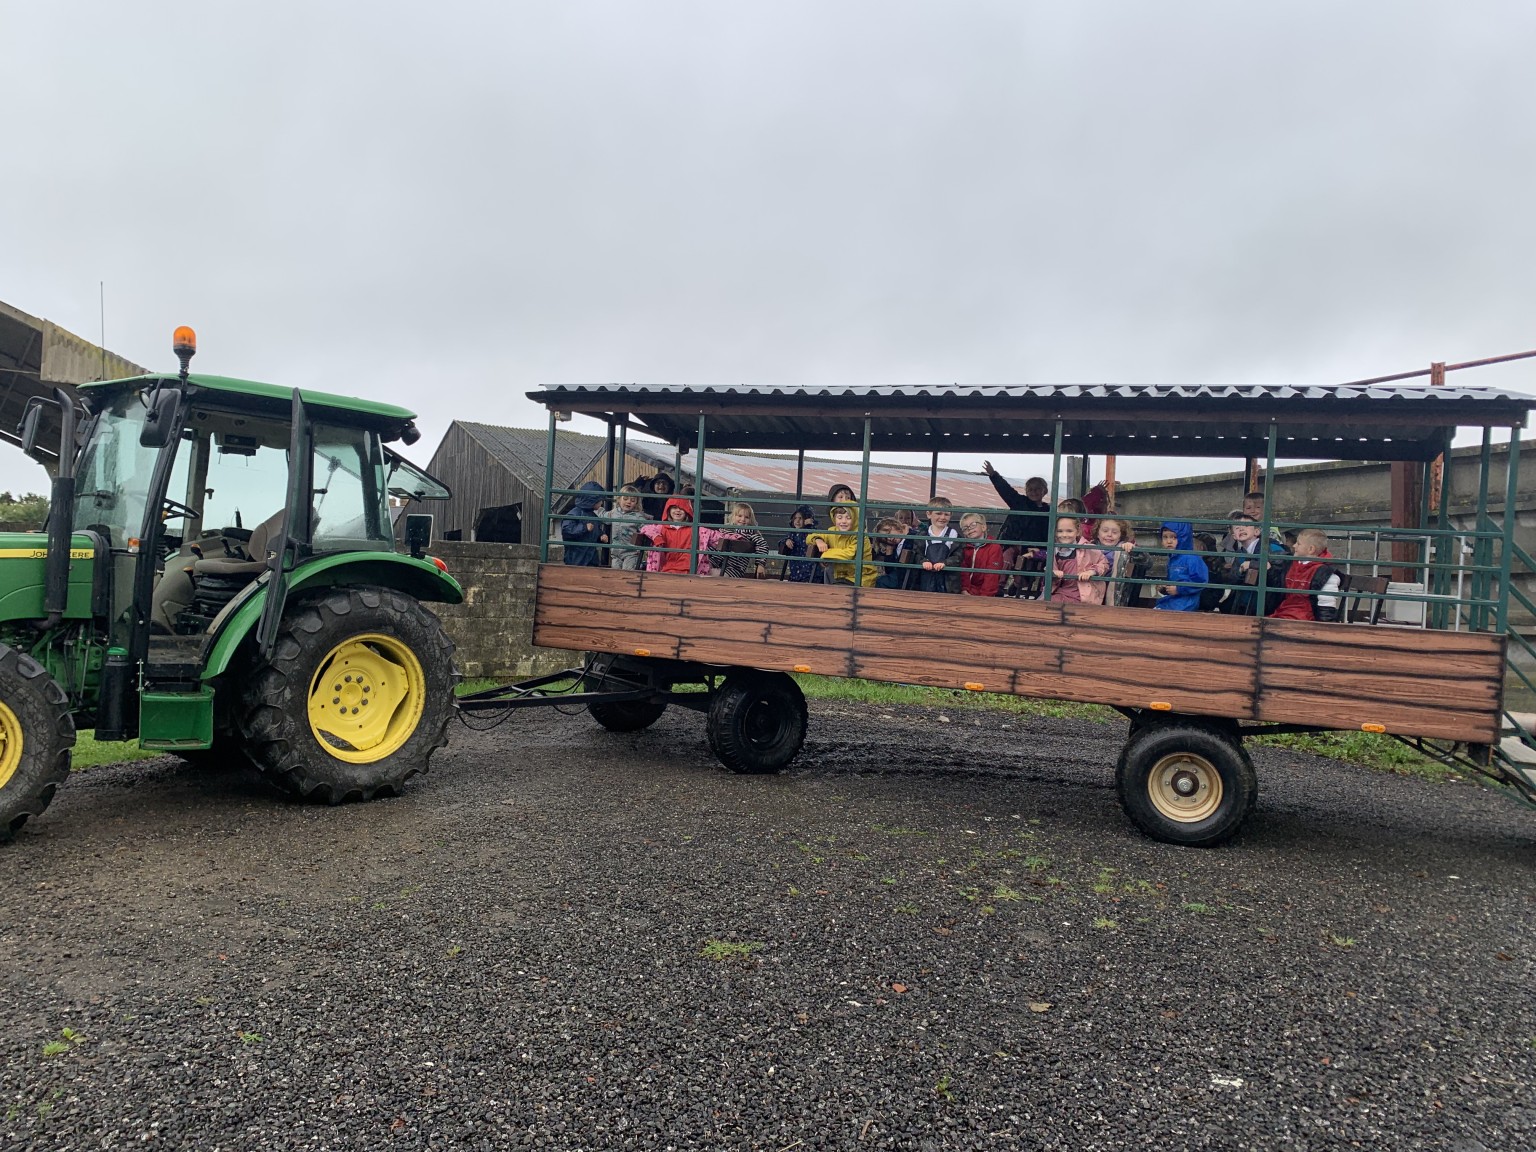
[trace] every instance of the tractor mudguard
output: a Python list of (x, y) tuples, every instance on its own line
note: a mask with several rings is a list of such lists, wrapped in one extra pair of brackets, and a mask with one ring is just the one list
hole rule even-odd
[[(463, 602), (463, 591), (459, 583), (429, 560), (388, 552), (353, 552), (306, 561), (287, 575), (288, 596), (311, 589), (342, 585), (368, 585), (396, 589), (420, 601), (456, 604)], [(267, 598), (266, 580), (247, 593), (218, 629), (201, 675), (205, 681), (225, 672), (238, 647), (259, 623)]]

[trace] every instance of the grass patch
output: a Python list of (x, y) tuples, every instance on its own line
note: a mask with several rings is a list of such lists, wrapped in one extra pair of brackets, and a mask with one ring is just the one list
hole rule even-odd
[(71, 758), (71, 767), (76, 770), (151, 758), (166, 755), (165, 751), (141, 749), (135, 741), (111, 742), (97, 741), (92, 730), (77, 731), (76, 743)]
[(720, 961), (745, 960), (753, 954), (762, 950), (767, 946), (763, 943), (754, 941), (735, 942), (715, 939), (705, 942), (700, 954), (705, 959)]
[(1292, 733), (1254, 738), (1253, 743), (1285, 748), (1349, 762), (1377, 771), (1413, 776), (1437, 782), (1444, 782), (1462, 774), (1455, 770), (1430, 759), (1388, 735), (1355, 731), (1334, 731), (1317, 733)]
[(1123, 717), (1112, 708), (1099, 705), (1029, 698), (993, 693), (923, 687), (846, 678), (828, 677), (801, 674), (794, 677), (807, 697), (813, 699), (849, 702), (898, 708), (916, 706), (999, 711), (1018, 715), (1110, 721), (1122, 721)]

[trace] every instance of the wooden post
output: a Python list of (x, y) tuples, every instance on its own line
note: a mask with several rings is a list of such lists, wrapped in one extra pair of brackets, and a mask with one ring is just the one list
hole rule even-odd
[[(1445, 457), (1443, 452), (1430, 465), (1429, 502), (1429, 512), (1436, 515), (1439, 511), (1442, 482), (1442, 474), (1445, 467)], [(1430, 364), (1430, 386), (1443, 386), (1445, 382), (1445, 365), (1442, 361)]]
[[(1417, 525), (1422, 496), (1421, 492), (1422, 468), (1411, 461), (1398, 461), (1391, 464), (1391, 526), (1396, 529), (1414, 529)], [(1410, 582), (1416, 579), (1414, 565), (1419, 559), (1420, 543), (1411, 539), (1400, 540), (1394, 539), (1391, 545), (1391, 557), (1395, 565), (1391, 571), (1391, 579), (1398, 582)]]
[(1116, 512), (1116, 489), (1117, 485), (1116, 476), (1117, 459), (1115, 455), (1107, 455), (1105, 465), (1105, 481), (1107, 496), (1107, 505), (1106, 510), (1111, 513)]

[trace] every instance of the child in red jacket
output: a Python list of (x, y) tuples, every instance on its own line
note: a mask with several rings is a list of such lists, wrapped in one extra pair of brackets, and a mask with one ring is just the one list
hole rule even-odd
[(987, 537), (987, 523), (984, 516), (977, 513), (967, 513), (960, 518), (959, 527), (964, 542), (961, 560), (962, 573), (961, 592), (966, 595), (994, 597), (999, 594), (1006, 566), (1003, 546)]

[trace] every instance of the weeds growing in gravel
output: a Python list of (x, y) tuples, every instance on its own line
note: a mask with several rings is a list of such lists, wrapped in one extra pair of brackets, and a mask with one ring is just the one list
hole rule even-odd
[(754, 941), (743, 941), (737, 942), (713, 939), (704, 944), (700, 954), (704, 958), (718, 961), (745, 960), (754, 953), (761, 951), (766, 947), (765, 943)]

